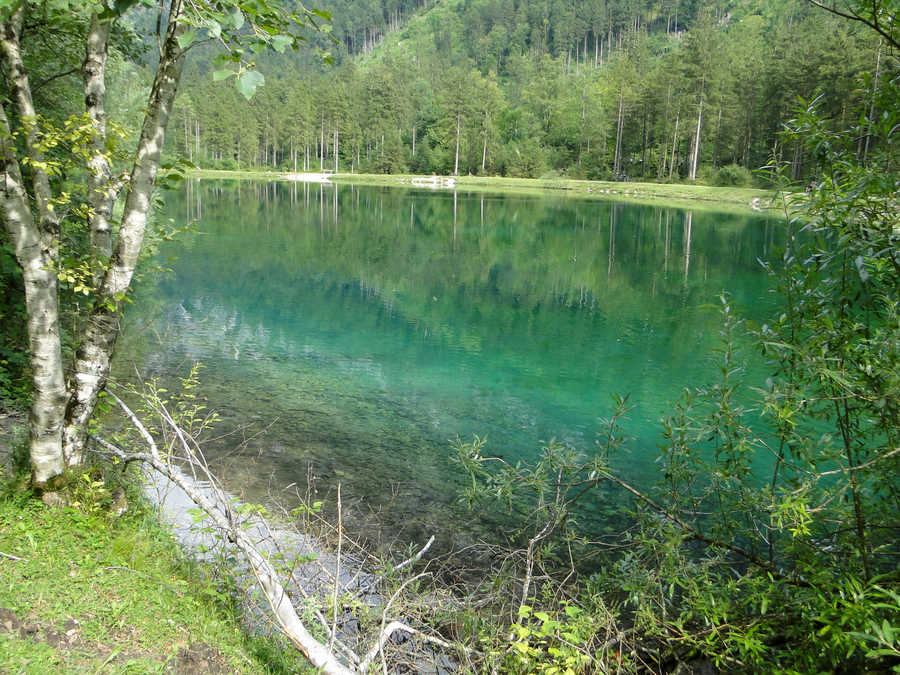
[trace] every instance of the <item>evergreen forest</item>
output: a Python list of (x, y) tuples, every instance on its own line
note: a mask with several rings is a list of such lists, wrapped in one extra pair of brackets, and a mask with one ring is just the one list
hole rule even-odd
[(818, 110), (841, 129), (872, 96), (874, 76), (882, 69), (887, 47), (876, 32), (830, 14), (802, 0), (643, 0), (462, 0), (385, 2), (322, 2), (331, 15), (330, 32), (314, 36), (311, 47), (260, 56), (257, 65), (266, 82), (248, 104), (236, 88), (221, 86), (209, 59), (193, 59), (173, 119), (170, 147), (205, 168), (289, 170), (537, 177), (562, 176), (602, 180), (699, 181), (714, 185), (750, 185), (754, 171), (774, 158), (790, 162), (793, 180), (815, 180), (815, 170), (799, 144), (785, 145), (777, 137), (801, 100), (819, 98)]

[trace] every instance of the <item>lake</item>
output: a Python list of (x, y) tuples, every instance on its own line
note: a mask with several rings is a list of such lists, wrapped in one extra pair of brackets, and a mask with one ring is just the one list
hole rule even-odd
[(611, 392), (629, 396), (627, 451), (613, 462), (625, 478), (647, 487), (653, 482), (661, 416), (684, 389), (713, 381), (720, 326), (717, 295), (727, 291), (744, 317), (761, 320), (772, 307), (768, 278), (759, 264), (781, 244), (778, 223), (761, 217), (548, 196), (526, 196), (332, 185), (190, 180), (181, 192), (165, 192), (165, 216), (175, 224), (194, 223), (177, 245), (164, 244), (158, 256), (172, 271), (142, 280), (115, 360), (114, 375), (126, 379), (136, 372), (169, 381), (201, 362), (201, 393), (222, 417), (205, 449), (232, 492), (254, 499), (276, 498), (293, 505), (298, 497), (322, 499), (333, 509), (336, 484), (341, 482), (347, 527), (378, 545), (421, 540), (438, 531), (445, 546), (462, 546), (503, 523), (502, 514), (468, 512), (456, 503), (465, 481), (451, 459), (451, 439), (487, 438), (486, 452), (512, 461), (536, 459), (543, 442), (556, 439), (584, 454), (593, 452), (603, 418), (612, 412)]

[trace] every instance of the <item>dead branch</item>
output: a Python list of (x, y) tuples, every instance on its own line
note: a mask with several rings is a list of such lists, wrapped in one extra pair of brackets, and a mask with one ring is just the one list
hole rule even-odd
[[(140, 458), (183, 490), (207, 515), (219, 529), (226, 533), (246, 558), (282, 630), (315, 667), (330, 675), (348, 675), (353, 672), (338, 661), (332, 652), (310, 634), (297, 614), (269, 561), (262, 556), (241, 528), (229, 504), (224, 500), (215, 503), (199, 490), (194, 482), (190, 480), (177, 468), (160, 456), (157, 445), (141, 421), (119, 397), (109, 392), (132, 422), (151, 450)], [(94, 435), (94, 440), (112, 454), (123, 459), (133, 455)], [(194, 456), (193, 450), (182, 432), (166, 412), (167, 421), (171, 422), (184, 451), (190, 456)], [(212, 478), (207, 469), (207, 477)]]
[(879, 9), (876, 2), (872, 2), (873, 8), (871, 19), (852, 10), (843, 11), (837, 8), (834, 2), (829, 5), (817, 0), (806, 0), (812, 5), (841, 18), (861, 23), (875, 31), (885, 39), (895, 49), (900, 49), (900, 43), (894, 36), (895, 16), (886, 8), (884, 8), (887, 16), (886, 26), (878, 20), (879, 13)]
[(395, 566), (394, 571), (399, 570), (416, 562), (427, 552), (435, 540), (434, 534), (432, 535), (427, 542), (415, 555)]
[(362, 673), (366, 672), (374, 659), (382, 650), (393, 631), (388, 632), (388, 628), (387, 615), (393, 603), (406, 586), (419, 579), (430, 575), (427, 573), (422, 573), (404, 581), (394, 593), (386, 604), (382, 613), (382, 628), (378, 639), (375, 645), (360, 662), (359, 668)]
[[(149, 452), (128, 452), (107, 440), (95, 435), (89, 436), (108, 454), (127, 462), (142, 461), (181, 489), (208, 517), (219, 531), (241, 551), (258, 582), (279, 628), (321, 673), (340, 675), (366, 673), (380, 653), (384, 664), (383, 648), (394, 632), (402, 630), (438, 647), (474, 653), (472, 649), (452, 644), (388, 617), (391, 607), (400, 594), (411, 584), (429, 574), (423, 573), (405, 580), (386, 603), (382, 612), (381, 629), (373, 647), (362, 658), (337, 638), (337, 597), (340, 580), (340, 566), (334, 572), (332, 602), (334, 617), (331, 625), (317, 609), (316, 616), (328, 634), (328, 645), (319, 642), (307, 629), (298, 615), (273, 566), (245, 531), (241, 517), (235, 512), (228, 495), (216, 480), (201, 451), (197, 440), (179, 426), (167, 409), (158, 401), (149, 401), (153, 411), (163, 423), (167, 453), (160, 452), (160, 446), (140, 419), (120, 397), (108, 390), (109, 394), (129, 419)], [(398, 570), (413, 564), (422, 558), (434, 541), (433, 535), (415, 555), (393, 568)], [(335, 648), (352, 666), (346, 666), (335, 656)], [(181, 470), (174, 460), (185, 463), (191, 475)], [(297, 585), (304, 597), (309, 597), (301, 583)], [(339, 542), (343, 534), (340, 521), (338, 527)], [(269, 528), (264, 518), (262, 528)]]

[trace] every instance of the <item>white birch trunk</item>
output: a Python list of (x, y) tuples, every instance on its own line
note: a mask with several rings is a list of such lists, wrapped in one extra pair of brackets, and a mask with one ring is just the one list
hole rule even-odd
[(88, 113), (94, 133), (91, 155), (87, 163), (90, 213), (89, 222), (92, 275), (95, 288), (102, 282), (105, 264), (112, 255), (112, 242), (110, 221), (116, 190), (111, 183), (111, 170), (106, 151), (105, 72), (110, 24), (101, 21), (95, 12), (92, 17), (86, 44), (86, 55), (82, 68), (85, 102), (85, 108)]
[(26, 149), (31, 166), (33, 192), (38, 218), (36, 223), (31, 210), (5, 108), (0, 105), (0, 159), (4, 165), (0, 195), (4, 222), (14, 247), (17, 260), (22, 269), (25, 286), (27, 323), (33, 373), (34, 392), (31, 412), (29, 449), (33, 472), (31, 481), (41, 488), (64, 470), (61, 441), (66, 397), (59, 329), (57, 266), (60, 216), (51, 204), (52, 194), (48, 176), (41, 167), (45, 159), (37, 144), (37, 119), (28, 78), (21, 55), (20, 41), (25, 5), (20, 5), (0, 27), (0, 46), (8, 71), (10, 93), (16, 102), (19, 118), (28, 122), (23, 125)]
[(614, 171), (616, 179), (618, 179), (621, 169), (621, 148), (624, 114), (624, 91), (620, 90), (620, 96), (617, 120), (617, 132), (614, 155)]
[(167, 125), (183, 67), (184, 51), (177, 43), (177, 38), (186, 31), (186, 25), (179, 20), (181, 2), (175, 1), (170, 8), (168, 27), (159, 65), (151, 91), (137, 152), (128, 183), (129, 187), (116, 246), (103, 282), (97, 293), (98, 301), (89, 318), (84, 338), (77, 352), (72, 384), (73, 390), (66, 415), (66, 424), (63, 441), (63, 453), (67, 464), (77, 464), (81, 462), (88, 421), (93, 413), (98, 395), (106, 380), (119, 329), (119, 300), (129, 288), (143, 241)]
[(672, 152), (671, 157), (669, 169), (669, 179), (671, 180), (673, 174), (675, 163), (677, 145), (678, 129), (680, 116), (676, 114), (676, 118), (673, 136)]
[(23, 272), (28, 330), (34, 389), (30, 421), (30, 439), (29, 444), (33, 483), (39, 488), (64, 471), (61, 443), (65, 405), (67, 394), (64, 381), (58, 322), (57, 280), (54, 261), (45, 250), (28, 204), (20, 169), (11, 141), (10, 130), (5, 112), (0, 106), (0, 159), (3, 165), (3, 175), (0, 181), (0, 203), (3, 213), (3, 220), (14, 247), (16, 258)]

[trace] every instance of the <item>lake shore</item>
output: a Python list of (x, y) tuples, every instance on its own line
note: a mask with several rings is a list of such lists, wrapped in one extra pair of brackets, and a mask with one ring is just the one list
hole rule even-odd
[(453, 189), (474, 192), (527, 194), (558, 194), (580, 198), (616, 200), (682, 208), (737, 212), (769, 211), (777, 206), (777, 195), (772, 191), (752, 188), (720, 187), (695, 184), (674, 184), (631, 182), (609, 182), (560, 178), (538, 179), (492, 176), (464, 176), (454, 177), (432, 176), (312, 172), (302, 173), (268, 171), (195, 169), (186, 173), (190, 177), (213, 179), (273, 180), (362, 185), (378, 185), (422, 189), (447, 190)]

